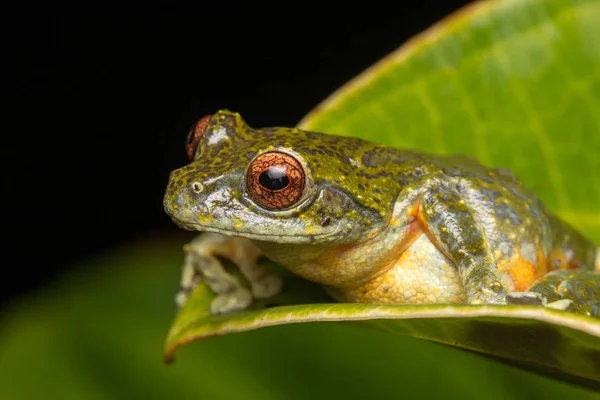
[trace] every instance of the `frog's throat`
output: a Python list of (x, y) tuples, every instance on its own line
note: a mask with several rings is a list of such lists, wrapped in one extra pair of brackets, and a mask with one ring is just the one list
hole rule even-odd
[(249, 232), (241, 230), (235, 230), (220, 228), (216, 228), (196, 223), (183, 223), (175, 221), (177, 225), (189, 231), (209, 232), (221, 234), (227, 236), (248, 238), (246, 239), (261, 241), (285, 243), (310, 243), (317, 242), (322, 243), (330, 241), (339, 241), (338, 233), (341, 228), (339, 224), (332, 231), (325, 233), (313, 235), (297, 235), (275, 234), (258, 234), (254, 232)]

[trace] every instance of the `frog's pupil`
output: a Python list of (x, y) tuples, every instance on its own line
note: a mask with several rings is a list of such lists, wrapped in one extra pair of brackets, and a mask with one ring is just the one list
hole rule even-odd
[(194, 127), (192, 127), (189, 132), (187, 139), (187, 145), (191, 145), (194, 139), (195, 134), (194, 136), (195, 131)]
[(289, 179), (284, 169), (279, 166), (272, 166), (267, 169), (260, 174), (258, 180), (261, 186), (273, 191), (283, 189), (289, 185)]

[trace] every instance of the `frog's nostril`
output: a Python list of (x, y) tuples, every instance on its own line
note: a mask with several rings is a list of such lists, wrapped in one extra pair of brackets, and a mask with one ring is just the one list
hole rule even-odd
[(203, 189), (203, 185), (202, 184), (198, 182), (194, 182), (191, 187), (192, 187), (192, 190), (197, 194), (201, 193)]

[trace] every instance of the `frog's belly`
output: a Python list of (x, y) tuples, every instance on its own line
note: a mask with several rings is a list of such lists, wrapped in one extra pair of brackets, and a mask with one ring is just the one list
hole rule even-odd
[(400, 257), (392, 268), (357, 288), (343, 289), (338, 293), (333, 294), (336, 298), (341, 297), (344, 301), (353, 302), (384, 303), (412, 303), (416, 304), (431, 303), (466, 303), (466, 294), (456, 268), (447, 259), (431, 242), (426, 235), (422, 234)]

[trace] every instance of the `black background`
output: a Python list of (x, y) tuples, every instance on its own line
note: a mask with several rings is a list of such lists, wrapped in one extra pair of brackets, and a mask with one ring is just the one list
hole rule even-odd
[(78, 7), (25, 5), (23, 9), (4, 13), (2, 20), (2, 60), (9, 68), (1, 88), (6, 101), (2, 126), (4, 232), (9, 236), (4, 242), (0, 301), (4, 302), (57, 276), (78, 260), (153, 231), (177, 229), (162, 210), (162, 197), (170, 171), (186, 163), (184, 144), (187, 131), (196, 119), (224, 107), (241, 113), (250, 126), (293, 126), (327, 95), (417, 33), (466, 3), (462, 1), (376, 2), (301, 4), (280, 3), (280, 9), (254, 2), (226, 3), (196, 3), (195, 8), (147, 5), (136, 7), (124, 5), (111, 9), (94, 8), (87, 2)]

